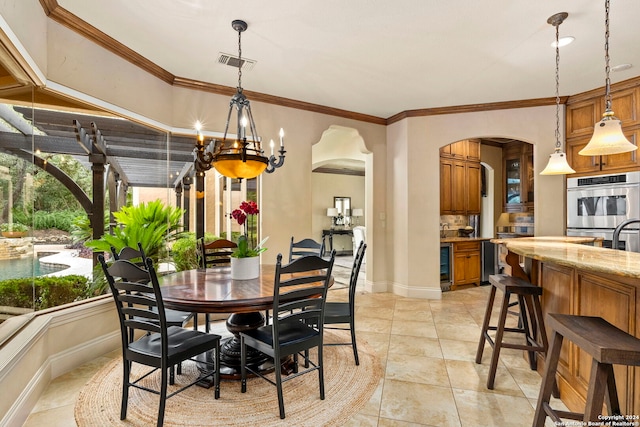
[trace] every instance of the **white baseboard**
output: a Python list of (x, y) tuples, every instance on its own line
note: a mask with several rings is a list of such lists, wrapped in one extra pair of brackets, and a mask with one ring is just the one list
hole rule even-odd
[(437, 288), (435, 287), (411, 287), (398, 283), (394, 283), (392, 286), (393, 292), (394, 294), (409, 298), (426, 299), (442, 299), (442, 291), (439, 284)]

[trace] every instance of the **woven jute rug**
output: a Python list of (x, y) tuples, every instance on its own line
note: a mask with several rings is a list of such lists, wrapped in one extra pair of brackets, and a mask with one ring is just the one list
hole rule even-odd
[[(378, 386), (383, 370), (372, 349), (363, 340), (358, 340), (360, 366), (355, 365), (351, 346), (324, 346), (325, 399), (320, 401), (317, 370), (284, 383), (283, 387), (286, 416), (285, 421), (279, 418), (276, 388), (260, 378), (248, 379), (246, 394), (240, 393), (240, 381), (222, 381), (220, 399), (214, 400), (213, 390), (195, 386), (191, 387), (167, 400), (164, 426), (285, 426), (338, 426), (343, 424), (365, 406)], [(122, 359), (115, 359), (99, 371), (82, 389), (75, 405), (75, 419), (79, 427), (112, 426), (156, 426), (159, 399), (157, 395), (130, 387), (127, 420), (120, 421), (122, 370)], [(198, 374), (195, 363), (183, 363), (183, 374), (176, 377), (176, 386), (169, 386), (169, 392), (194, 379)], [(325, 342), (348, 342), (348, 332), (325, 330)], [(143, 380), (145, 386), (159, 390), (160, 374), (156, 372)], [(147, 372), (149, 368), (134, 363), (132, 379)]]

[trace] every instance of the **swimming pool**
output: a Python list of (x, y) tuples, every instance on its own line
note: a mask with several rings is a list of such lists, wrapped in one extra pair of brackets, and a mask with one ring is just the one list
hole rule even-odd
[[(52, 264), (40, 263), (39, 258), (33, 257), (28, 257), (24, 258), (7, 260), (0, 260), (0, 280), (4, 280), (8, 279), (39, 276), (48, 274), (65, 269), (67, 266)], [(38, 252), (38, 257), (42, 257), (51, 255), (51, 253)]]

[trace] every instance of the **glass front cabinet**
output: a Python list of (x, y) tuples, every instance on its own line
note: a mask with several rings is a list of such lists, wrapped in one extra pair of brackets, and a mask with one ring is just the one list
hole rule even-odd
[(515, 141), (505, 144), (503, 151), (504, 181), (504, 212), (525, 212), (533, 209), (534, 201), (533, 145), (519, 141)]

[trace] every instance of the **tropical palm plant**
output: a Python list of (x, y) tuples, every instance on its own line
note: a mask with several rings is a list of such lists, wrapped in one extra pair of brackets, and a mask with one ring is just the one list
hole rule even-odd
[(159, 199), (133, 206), (125, 206), (113, 214), (117, 224), (112, 234), (106, 234), (100, 239), (87, 241), (85, 245), (99, 251), (109, 252), (112, 245), (118, 252), (126, 246), (137, 248), (140, 242), (146, 255), (157, 262), (164, 254), (166, 242), (175, 240), (181, 236), (182, 226), (179, 221), (184, 213), (183, 209), (164, 205)]

